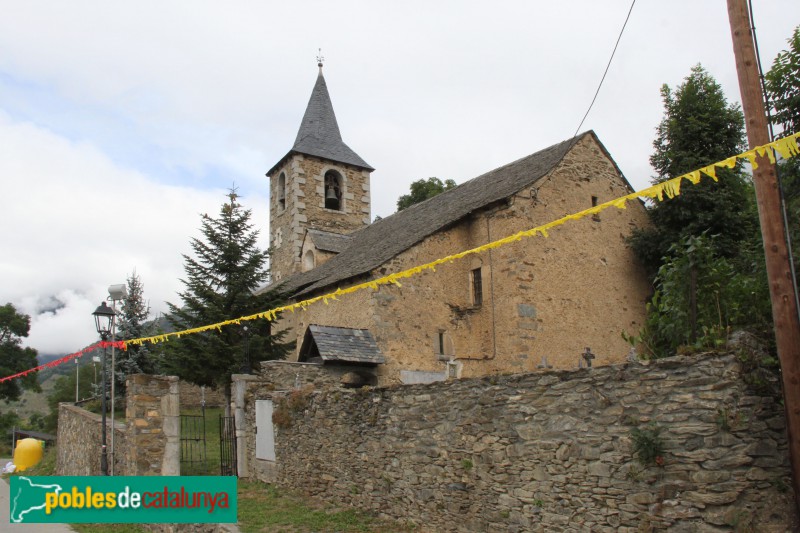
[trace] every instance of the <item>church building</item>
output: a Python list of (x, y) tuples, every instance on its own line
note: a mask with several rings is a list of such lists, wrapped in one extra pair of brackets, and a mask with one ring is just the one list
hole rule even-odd
[[(644, 206), (630, 201), (626, 209), (609, 209), (596, 216), (571, 221), (549, 232), (549, 236), (529, 238), (460, 259), (376, 290), (363, 290), (310, 306), (304, 311), (284, 314), (277, 327), (288, 329), (298, 343), (293, 359), (351, 368), (355, 380), (373, 384), (412, 383), (542, 369), (612, 364), (625, 361), (630, 349), (620, 333), (637, 333), (645, 321), (645, 302), (651, 290), (644, 272), (624, 240), (634, 228), (648, 224)], [(410, 268), (526, 230), (634, 191), (594, 132), (589, 131), (492, 170), (439, 195), (371, 223), (371, 175), (374, 169), (343, 141), (321, 67), (293, 146), (267, 173), (270, 181), (270, 236), (272, 287), (285, 292), (292, 301), (299, 301)]]

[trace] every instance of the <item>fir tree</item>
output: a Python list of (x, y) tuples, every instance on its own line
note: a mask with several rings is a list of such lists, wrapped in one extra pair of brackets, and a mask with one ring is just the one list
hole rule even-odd
[[(144, 299), (144, 287), (140, 278), (135, 271), (127, 279), (127, 296), (124, 300), (118, 312), (117, 323), (117, 336), (119, 340), (127, 340), (149, 336), (152, 323), (148, 322), (150, 311), (149, 303)], [(126, 351), (120, 353), (117, 357), (115, 376), (117, 390), (124, 394), (125, 381), (128, 375), (140, 373), (153, 374), (155, 369), (150, 351), (146, 345), (129, 345)]]
[[(271, 291), (257, 295), (253, 292), (268, 279), (267, 253), (258, 249), (256, 243), (258, 235), (250, 222), (251, 212), (238, 203), (236, 191), (232, 188), (216, 219), (202, 214), (201, 231), (204, 239), (193, 238), (190, 243), (194, 256), (184, 255), (186, 278), (181, 280), (186, 289), (178, 295), (182, 301), (181, 305), (169, 304), (173, 326), (180, 330), (221, 322), (257, 313), (280, 305), (277, 295)], [(167, 370), (192, 383), (214, 387), (223, 387), (226, 399), (230, 400), (230, 374), (249, 370), (259, 361), (284, 358), (292, 344), (281, 342), (284, 333), (273, 333), (271, 322), (260, 319), (242, 323), (242, 326), (228, 326), (218, 330), (184, 336), (179, 341), (166, 344), (167, 351), (164, 363)]]

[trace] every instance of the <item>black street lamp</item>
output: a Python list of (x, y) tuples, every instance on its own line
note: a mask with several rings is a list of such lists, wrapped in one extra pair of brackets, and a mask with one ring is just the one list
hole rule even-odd
[[(106, 346), (103, 347), (102, 370), (102, 377), (101, 414), (102, 418), (101, 441), (101, 471), (102, 475), (108, 475), (108, 465), (106, 439)], [(107, 340), (113, 328), (115, 317), (115, 312), (103, 301), (99, 307), (92, 313), (95, 318), (95, 322), (97, 331), (103, 342)]]

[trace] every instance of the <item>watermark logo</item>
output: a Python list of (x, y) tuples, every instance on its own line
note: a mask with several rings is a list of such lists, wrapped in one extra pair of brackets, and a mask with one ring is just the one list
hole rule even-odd
[(121, 477), (91, 476), (11, 476), (10, 480), (10, 523), (235, 523), (237, 519), (237, 478), (228, 476), (143, 476)]

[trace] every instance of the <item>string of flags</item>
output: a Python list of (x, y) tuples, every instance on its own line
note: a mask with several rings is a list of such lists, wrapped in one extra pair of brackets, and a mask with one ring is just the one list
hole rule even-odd
[(101, 341), (79, 351), (51, 361), (46, 363), (12, 375), (0, 378), (0, 383), (22, 377), (26, 376), (31, 373), (54, 367), (93, 351), (99, 348), (104, 348), (115, 347), (123, 350), (127, 348), (124, 341)]
[(571, 221), (598, 214), (608, 208), (625, 209), (628, 201), (643, 198), (648, 198), (659, 201), (680, 195), (683, 179), (696, 186), (704, 174), (717, 182), (716, 172), (718, 168), (733, 168), (741, 161), (747, 160), (753, 169), (758, 168), (757, 157), (767, 157), (773, 165), (777, 160), (776, 154), (785, 159), (800, 155), (800, 132), (794, 134), (671, 179), (547, 223), (494, 241), (489, 243), (376, 279), (298, 302), (254, 314), (199, 327), (152, 336), (113, 342), (102, 341), (80, 351), (13, 375), (0, 378), (0, 383), (23, 376), (42, 369), (56, 366), (99, 348), (114, 346), (125, 351), (129, 345), (155, 344), (168, 341), (172, 338), (178, 339), (184, 336), (215, 330), (220, 331), (224, 327), (259, 319), (275, 320), (280, 313), (301, 311), (318, 302), (327, 304), (341, 296), (366, 289), (377, 290), (380, 285), (402, 286), (399, 280), (411, 277), (427, 270), (435, 271), (437, 266), (528, 238), (540, 235), (547, 238), (550, 230)]

